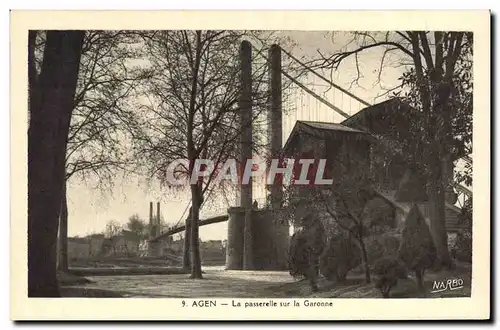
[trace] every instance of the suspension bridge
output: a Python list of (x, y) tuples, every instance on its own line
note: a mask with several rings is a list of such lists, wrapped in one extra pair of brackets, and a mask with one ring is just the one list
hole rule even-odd
[[(302, 122), (332, 123), (354, 128), (374, 136), (383, 142), (384, 139), (354, 118), (363, 117), (359, 115), (386, 102), (391, 102), (391, 98), (387, 95), (376, 103), (366, 101), (325, 77), (322, 73), (312, 68), (289, 52), (277, 46), (273, 46), (266, 57), (260, 52), (256, 52), (262, 61), (267, 62), (270, 73), (269, 91), (271, 99), (267, 123), (269, 142), (274, 152), (282, 148), (297, 123)], [(267, 204), (271, 193), (263, 182), (254, 182), (249, 191), (239, 191), (239, 197), (232, 201), (233, 205), (222, 205), (213, 216), (200, 220), (199, 227), (232, 220), (227, 208), (234, 207), (251, 208), (250, 204), (256, 201), (260, 205)], [(185, 230), (185, 218), (191, 205), (190, 201), (186, 206), (184, 212), (177, 222), (165, 232), (152, 235), (150, 242), (157, 243), (167, 237)], [(457, 212), (472, 195), (471, 189), (459, 184), (454, 184), (454, 191), (457, 197), (454, 203), (448, 203), (447, 207), (451, 209), (455, 208)], [(245, 60), (250, 67), (252, 62), (259, 59), (250, 57), (252, 47), (247, 52), (247, 59), (243, 53), (241, 70), (245, 71)], [(462, 163), (471, 166), (472, 160), (469, 155), (462, 155), (460, 160), (454, 159), (455, 163)], [(243, 267), (241, 254), (245, 255), (244, 251), (237, 251), (239, 260), (234, 268)], [(382, 196), (404, 210), (404, 206), (399, 205), (394, 201), (394, 197), (386, 194)], [(241, 228), (237, 228), (230, 224), (228, 230), (234, 234), (235, 230), (245, 231)], [(249, 249), (247, 245), (253, 243), (242, 243), (238, 250)], [(248, 225), (248, 215), (244, 215), (240, 222)], [(203, 204), (212, 197), (212, 191), (209, 190)], [(248, 239), (246, 234), (237, 235), (240, 240)], [(282, 62), (293, 63), (285, 67), (281, 65)], [(289, 67), (300, 68), (290, 72)], [(252, 111), (251, 106), (246, 110)], [(246, 78), (242, 76), (242, 83)]]

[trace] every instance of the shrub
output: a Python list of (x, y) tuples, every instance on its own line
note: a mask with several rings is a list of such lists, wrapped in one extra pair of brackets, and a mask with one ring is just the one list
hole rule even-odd
[(394, 207), (381, 197), (375, 196), (366, 203), (363, 209), (363, 224), (367, 232), (367, 235), (375, 235), (387, 232), (389, 230), (395, 227), (395, 214)]
[(465, 204), (460, 215), (459, 214), (458, 224), (460, 225), (461, 229), (458, 234), (451, 247), (451, 252), (454, 258), (458, 260), (471, 263), (472, 261), (472, 199), (469, 199)]
[(384, 298), (389, 298), (390, 294), (390, 290), (397, 284), (398, 279), (403, 279), (407, 277), (407, 272), (404, 266), (394, 257), (384, 257), (375, 261), (372, 271), (377, 276), (375, 283), (376, 288), (380, 290)]
[(391, 256), (397, 258), (398, 253), (401, 241), (401, 235), (395, 232), (390, 232), (385, 234), (369, 236), (364, 239), (365, 245), (366, 247), (369, 264), (372, 265), (378, 260), (384, 257)]
[(291, 237), (289, 251), (289, 257), (288, 264), (290, 275), (296, 278), (306, 278), (309, 267), (309, 248), (307, 242), (307, 236), (304, 230), (299, 230)]
[(472, 235), (469, 233), (461, 232), (458, 233), (456, 238), (451, 249), (451, 253), (454, 258), (460, 261), (472, 263)]
[(319, 214), (315, 213), (311, 213), (301, 219), (302, 228), (293, 235), (290, 246), (289, 255), (289, 269), (290, 273), (293, 277), (306, 278), (310, 281), (311, 288), (314, 292), (318, 290), (317, 281), (319, 274), (319, 259), (321, 254), (325, 247), (325, 242), (326, 238), (325, 229), (321, 221)]
[(340, 282), (346, 279), (348, 272), (361, 264), (361, 253), (359, 248), (353, 239), (352, 239), (345, 234), (336, 234), (335, 236), (331, 237), (327, 243), (327, 245), (320, 258), (320, 270), (322, 275), (328, 279)]
[(401, 245), (399, 251), (399, 259), (401, 259), (409, 270), (415, 271), (418, 286), (421, 291), (423, 291), (423, 275), (424, 271), (433, 265), (437, 257), (436, 247), (435, 246), (428, 226), (422, 214), (416, 205), (413, 205), (405, 221), (402, 237)]

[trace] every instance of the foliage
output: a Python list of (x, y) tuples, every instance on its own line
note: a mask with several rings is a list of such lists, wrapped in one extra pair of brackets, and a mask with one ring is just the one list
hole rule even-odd
[(301, 220), (302, 225), (292, 238), (289, 253), (289, 266), (290, 274), (295, 277), (304, 277), (309, 280), (313, 291), (317, 290), (317, 278), (319, 274), (320, 261), (320, 257), (325, 248), (325, 245), (327, 237), (322, 219), (316, 213), (312, 213)]
[(437, 253), (432, 236), (425, 220), (417, 205), (413, 205), (405, 221), (404, 228), (402, 232), (402, 239), (399, 253), (399, 257), (405, 264), (408, 269), (416, 272), (418, 284), (421, 289), (423, 288), (422, 276), (425, 270), (432, 267), (437, 257)]
[[(403, 66), (406, 70), (401, 79), (401, 84), (388, 92), (397, 91), (394, 95), (399, 101), (390, 117), (398, 124), (388, 126), (386, 132), (380, 132), (379, 140), (391, 159), (395, 152), (402, 154), (407, 164), (415, 166), (417, 171), (425, 175), (424, 179), (431, 204), (432, 232), (439, 255), (438, 264), (451, 268), (451, 263), (446, 238), (444, 193), (454, 176), (442, 170), (443, 162), (451, 162), (472, 152), (472, 79), (473, 35), (469, 32), (433, 31), (399, 31), (377, 32), (357, 31), (352, 33), (352, 40), (343, 48), (328, 56), (322, 55), (322, 59), (318, 61), (318, 66), (335, 70), (348, 58), (355, 59), (357, 75), (356, 82), (362, 77), (363, 67), (359, 65), (358, 56), (362, 53), (375, 48), (383, 50), (379, 67), (377, 84), (381, 81), (382, 71), (387, 70), (386, 66), (388, 57), (396, 55), (399, 59), (394, 65)], [(468, 185), (472, 184), (472, 162), (467, 162), (465, 170), (454, 177), (457, 181)], [(382, 164), (388, 162), (383, 159)]]
[(323, 276), (330, 280), (334, 280), (338, 282), (344, 281), (349, 271), (360, 265), (362, 261), (361, 252), (355, 240), (345, 234), (341, 233), (329, 238), (327, 245), (320, 258), (320, 269)]
[(371, 235), (366, 237), (365, 240), (369, 264), (372, 265), (378, 260), (388, 256), (397, 257), (399, 249), (401, 242), (401, 236), (399, 233), (390, 231), (382, 234), (376, 235)]
[(402, 232), (402, 239), (399, 254), (400, 258), (404, 261), (409, 269), (413, 270), (418, 269), (422, 270), (431, 267), (436, 256), (436, 250), (427, 224), (422, 214), (415, 204), (410, 211), (405, 221), (404, 228)]
[(473, 198), (471, 197), (465, 202), (461, 210), (458, 223), (461, 228), (461, 230), (465, 233), (472, 233), (472, 229), (473, 227), (472, 223), (473, 215)]
[(403, 279), (407, 277), (407, 272), (403, 265), (395, 257), (391, 256), (379, 259), (375, 262), (372, 269), (374, 274), (376, 275), (375, 287), (380, 290), (384, 298), (389, 298), (390, 291), (397, 283), (398, 279)]
[(465, 232), (458, 232), (457, 236), (451, 249), (451, 253), (454, 258), (460, 261), (472, 263), (472, 234)]
[(148, 229), (149, 229), (148, 225), (146, 221), (140, 218), (138, 214), (133, 214), (135, 215), (130, 216), (126, 225), (128, 230), (138, 235), (139, 237), (144, 238), (148, 236), (149, 234)]
[(396, 223), (394, 206), (382, 197), (377, 195), (373, 195), (373, 197), (367, 201), (363, 208), (362, 219), (363, 217), (363, 223), (367, 236), (383, 234), (389, 232), (396, 227)]
[[(401, 78), (403, 89), (399, 95), (404, 103), (410, 106), (413, 110), (408, 118), (410, 133), (406, 139), (401, 139), (404, 148), (410, 151), (410, 157), (417, 161), (425, 160), (439, 150), (437, 143), (441, 143), (450, 152), (454, 154), (466, 155), (472, 153), (472, 107), (473, 103), (472, 64), (472, 40), (466, 37), (461, 45), (457, 45), (454, 54), (450, 54), (453, 33), (446, 33), (444, 37), (444, 58), (449, 57), (440, 64), (446, 68), (435, 67), (423, 68), (421, 72), (416, 68), (412, 68), (405, 72)], [(457, 182), (470, 186), (472, 182), (472, 164), (468, 164), (464, 171), (457, 176)], [(424, 168), (432, 165), (425, 161), (419, 164)], [(408, 116), (408, 111), (404, 111), (404, 116)], [(410, 138), (418, 135), (418, 139)], [(422, 173), (429, 172), (422, 169)]]
[[(401, 119), (406, 119), (407, 127), (411, 132), (402, 130), (398, 133), (417, 138), (400, 140), (399, 150), (407, 150), (412, 157), (417, 150), (421, 153), (426, 151), (425, 145), (432, 144), (435, 134), (445, 133), (438, 141), (446, 144), (450, 152), (470, 154), (472, 145), (472, 94), (473, 34), (468, 32), (434, 31), (390, 31), (384, 32), (356, 31), (351, 33), (347, 44), (331, 54), (320, 54), (322, 58), (312, 61), (313, 65), (324, 69), (336, 70), (349, 59), (354, 58), (357, 74), (354, 83), (358, 82), (367, 69), (358, 63), (358, 57), (365, 53), (380, 50), (381, 55), (379, 68), (374, 70), (377, 74), (376, 84), (380, 84), (384, 71), (396, 67), (402, 67), (404, 72), (400, 79), (401, 83), (386, 93), (400, 98), (404, 106), (400, 108)], [(443, 131), (445, 124), (450, 124), (449, 130)], [(409, 111), (408, 105), (414, 111)]]
[(290, 275), (296, 278), (306, 278), (310, 266), (309, 255), (310, 251), (309, 250), (306, 234), (302, 229), (292, 235), (290, 242), (289, 252), (288, 254), (289, 258), (288, 263)]
[(455, 240), (451, 249), (452, 256), (456, 259), (462, 261), (472, 263), (472, 197), (465, 204), (459, 217), (459, 223), (460, 229)]
[[(369, 214), (363, 213), (365, 204), (374, 197), (368, 182), (362, 166), (356, 166), (363, 161), (355, 157), (348, 157), (350, 164), (341, 161), (337, 166), (339, 172), (332, 185), (322, 186), (286, 186), (284, 195), (287, 201), (288, 212), (295, 215), (294, 224), (300, 226), (305, 214), (316, 214), (324, 224), (325, 229), (329, 242), (320, 259), (320, 266), (321, 272), (325, 277), (343, 280), (349, 271), (359, 265), (360, 261), (355, 258), (349, 259), (359, 251), (365, 270), (365, 281), (370, 282), (369, 268), (367, 262), (364, 238), (370, 233), (364, 219), (370, 219)], [(379, 214), (373, 214), (371, 221), (375, 227), (378, 222)], [(344, 260), (340, 255), (338, 251), (346, 252), (348, 259)]]

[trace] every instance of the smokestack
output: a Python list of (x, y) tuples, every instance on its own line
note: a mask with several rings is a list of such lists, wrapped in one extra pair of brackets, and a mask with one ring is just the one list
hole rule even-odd
[(149, 218), (149, 224), (152, 225), (153, 221), (153, 202), (150, 202)]
[(156, 235), (159, 235), (160, 225), (160, 202), (157, 202), (157, 212), (156, 225), (155, 227), (157, 232)]
[(153, 216), (153, 202), (150, 202), (149, 219), (149, 225), (151, 239), (155, 237), (154, 227)]

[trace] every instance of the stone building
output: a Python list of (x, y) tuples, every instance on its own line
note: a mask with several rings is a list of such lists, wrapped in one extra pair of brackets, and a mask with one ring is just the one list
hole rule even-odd
[[(387, 152), (387, 148), (397, 144), (399, 138), (410, 132), (408, 125), (403, 116), (397, 115), (395, 111), (405, 111), (409, 109), (400, 109), (401, 104), (396, 98), (391, 100), (366, 108), (339, 124), (321, 122), (297, 121), (284, 147), (284, 155), (289, 158), (300, 158), (327, 159), (324, 178), (333, 178), (334, 184), (358, 185), (371, 191), (372, 205), (376, 203), (384, 209), (389, 207), (393, 210), (390, 222), (394, 227), (400, 227), (411, 207), (412, 203), (416, 202), (429, 223), (429, 203), (424, 181), (406, 158), (404, 153)], [(452, 189), (448, 189), (446, 196), (446, 228), (450, 238), (460, 229), (457, 222), (460, 209), (455, 205), (456, 197)], [(300, 207), (295, 207), (295, 221), (311, 211), (311, 201), (301, 202), (301, 195), (305, 199), (311, 199), (311, 186), (292, 186), (294, 197), (299, 199)], [(450, 159), (447, 173), (453, 174), (453, 163)], [(308, 178), (314, 178), (313, 172)]]

